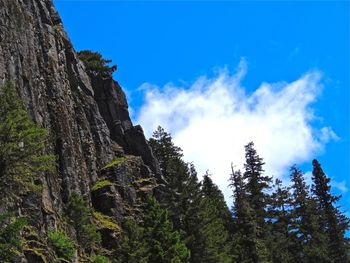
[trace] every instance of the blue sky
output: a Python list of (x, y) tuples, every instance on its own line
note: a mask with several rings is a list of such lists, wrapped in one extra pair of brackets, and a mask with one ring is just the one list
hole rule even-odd
[[(54, 0), (76, 50), (87, 49), (98, 51), (118, 65), (115, 77), (125, 90), (135, 123), (139, 121), (149, 135), (158, 123), (172, 132), (176, 141), (185, 151), (185, 157), (194, 162), (203, 173), (208, 167), (224, 192), (230, 168), (230, 162), (240, 165), (243, 147), (250, 139), (256, 141), (257, 148), (266, 161), (272, 160), (265, 170), (281, 178), (291, 164), (297, 163), (306, 173), (311, 170), (311, 160), (317, 157), (328, 175), (334, 179), (334, 191), (344, 195), (343, 202), (349, 198), (350, 177), (349, 150), (349, 23), (349, 1), (343, 1), (188, 1), (114, 1)], [(217, 167), (224, 165), (223, 160), (228, 165), (222, 168)], [(195, 105), (189, 106), (191, 100)]]

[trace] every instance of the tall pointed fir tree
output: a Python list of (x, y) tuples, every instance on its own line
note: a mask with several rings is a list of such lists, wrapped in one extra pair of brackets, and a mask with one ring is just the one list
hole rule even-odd
[(38, 180), (42, 172), (51, 171), (54, 167), (54, 155), (49, 155), (44, 153), (47, 145), (47, 131), (34, 123), (24, 108), (21, 100), (13, 84), (7, 82), (2, 88), (0, 96), (0, 191), (8, 198), (18, 198), (19, 193), (23, 194), (29, 191), (41, 189), (41, 185), (38, 185)]
[(258, 227), (255, 214), (249, 203), (246, 191), (246, 185), (242, 174), (240, 170), (235, 171), (232, 165), (232, 172), (229, 185), (233, 191), (233, 198), (234, 200), (233, 205), (234, 229), (233, 236), (234, 240), (233, 244), (233, 248), (237, 257), (237, 262), (251, 263), (268, 262), (267, 250), (264, 242), (258, 235)]
[(331, 192), (330, 180), (324, 172), (321, 166), (317, 160), (313, 160), (312, 164), (313, 166), (312, 178), (313, 182), (312, 191), (315, 197), (317, 204), (317, 208), (319, 219), (320, 232), (325, 234), (327, 238), (329, 259), (330, 257), (334, 263), (345, 263), (350, 261), (348, 252), (349, 244), (348, 240), (345, 236), (345, 232), (349, 227), (349, 220), (339, 209), (336, 205), (340, 198), (340, 196), (334, 196)]
[[(193, 165), (182, 161), (182, 150), (173, 144), (171, 135), (166, 132), (159, 126), (149, 141), (152, 149), (160, 164), (161, 170), (167, 182), (168, 194), (162, 198), (161, 204), (169, 209), (169, 213), (175, 228), (181, 232), (184, 241), (191, 252), (190, 262), (194, 263), (205, 262), (216, 262), (222, 260), (226, 261), (228, 252), (222, 241), (227, 240), (225, 227), (221, 218), (221, 214), (217, 212), (217, 208), (213, 207), (212, 202), (208, 198), (204, 198), (201, 188), (201, 184), (198, 182), (197, 173)], [(219, 231), (224, 236), (218, 237)]]
[(296, 262), (305, 262), (309, 263), (316, 262), (331, 262), (326, 252), (326, 240), (324, 235), (319, 230), (316, 203), (314, 199), (310, 197), (309, 189), (305, 182), (304, 176), (300, 170), (295, 166), (291, 167), (292, 211), (292, 220), (291, 231), (293, 242), (292, 254)]
[(187, 262), (190, 255), (189, 251), (185, 245), (180, 239), (180, 235), (178, 231), (174, 230), (166, 209), (162, 209), (154, 197), (149, 197), (142, 210), (143, 219), (138, 225), (134, 219), (127, 219), (124, 224), (122, 236), (116, 256), (116, 261), (126, 263), (142, 262), (146, 263), (174, 263)]
[(256, 234), (259, 242), (258, 243), (260, 250), (260, 262), (267, 261), (269, 257), (268, 252), (266, 246), (266, 232), (265, 230), (267, 226), (266, 220), (267, 216), (267, 207), (269, 203), (269, 197), (268, 192), (272, 180), (270, 176), (264, 175), (264, 171), (263, 166), (264, 165), (263, 158), (260, 157), (254, 147), (254, 143), (250, 141), (245, 147), (245, 160), (243, 178), (246, 182), (245, 188), (246, 196), (248, 202), (252, 212), (255, 218), (256, 228)]
[(282, 262), (286, 263), (290, 262), (291, 263), (296, 261), (293, 257), (293, 240), (291, 230), (292, 215), (291, 210), (291, 200), (290, 189), (282, 185), (282, 181), (276, 178), (274, 185), (274, 190), (271, 195), (270, 204), (268, 208), (268, 223), (269, 223), (267, 239), (268, 240), (267, 244), (272, 258), (272, 261), (277, 263)]
[(201, 190), (202, 196), (200, 204), (200, 209), (199, 218), (202, 220), (199, 222), (200, 228), (200, 232), (205, 244), (204, 251), (202, 251), (202, 258), (201, 262), (205, 263), (206, 262), (210, 263), (219, 262), (225, 263), (234, 262), (234, 257), (232, 247), (232, 242), (230, 234), (230, 230), (233, 224), (232, 217), (224, 199), (224, 196), (217, 186), (212, 181), (208, 173), (206, 173), (203, 178)]
[(243, 177), (246, 182), (246, 187), (247, 198), (251, 207), (255, 212), (257, 222), (259, 229), (257, 234), (263, 236), (263, 231), (260, 231), (265, 228), (266, 208), (268, 203), (269, 197), (267, 192), (270, 188), (271, 181), (272, 181), (271, 177), (264, 175), (263, 164), (264, 166), (263, 158), (260, 157), (254, 147), (254, 143), (250, 141), (245, 147), (245, 157), (246, 161), (244, 165), (244, 170)]

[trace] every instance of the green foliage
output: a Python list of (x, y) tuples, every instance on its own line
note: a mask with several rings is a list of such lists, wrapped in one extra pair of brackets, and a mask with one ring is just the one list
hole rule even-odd
[(127, 218), (123, 224), (123, 230), (121, 240), (119, 246), (116, 261), (122, 263), (132, 263), (136, 262), (145, 263), (149, 262), (148, 259), (149, 256), (148, 251), (148, 246), (147, 242), (144, 238), (144, 232), (145, 232), (144, 228), (131, 218)]
[(103, 214), (98, 212), (94, 212), (93, 214), (94, 216), (97, 228), (102, 229), (107, 229), (115, 231), (119, 231), (120, 229), (120, 228), (117, 224), (113, 222), (109, 216)]
[(312, 178), (313, 182), (312, 192), (314, 196), (317, 208), (318, 222), (320, 227), (319, 232), (322, 233), (327, 241), (328, 257), (332, 259), (336, 263), (341, 263), (350, 262), (348, 250), (348, 241), (345, 237), (345, 232), (349, 227), (349, 220), (339, 209), (335, 204), (339, 201), (340, 197), (332, 195), (331, 191), (330, 180), (323, 171), (321, 166), (317, 160), (313, 160), (312, 164), (313, 166), (313, 174)]
[(80, 244), (82, 244), (85, 249), (89, 250), (101, 244), (101, 237), (97, 230), (96, 226), (92, 223), (93, 221), (93, 212), (91, 208), (87, 204), (77, 193), (73, 193), (70, 197), (66, 210), (66, 213), (70, 220), (76, 231), (78, 240)]
[(270, 252), (273, 262), (298, 262), (294, 256), (296, 247), (294, 242), (295, 240), (295, 234), (291, 230), (293, 229), (291, 228), (293, 221), (293, 214), (291, 209), (292, 205), (292, 198), (290, 192), (290, 188), (282, 186), (282, 180), (276, 179), (274, 186), (274, 190), (271, 195), (269, 208), (268, 209), (268, 229), (269, 235), (267, 235), (268, 244)]
[(145, 229), (145, 238), (149, 246), (149, 251), (150, 255), (149, 260), (151, 262), (185, 262), (189, 257), (189, 252), (184, 243), (181, 242), (179, 233), (173, 230), (172, 222), (169, 220), (167, 210), (161, 209), (158, 203), (155, 198), (149, 198), (144, 210), (145, 215), (143, 225)]
[(73, 240), (63, 231), (50, 231), (48, 234), (48, 240), (52, 245), (53, 246), (55, 251), (58, 256), (68, 260), (72, 259), (75, 253), (75, 245)]
[(59, 29), (58, 25), (54, 25), (53, 28), (55, 34), (58, 34), (59, 33)]
[(246, 163), (244, 164), (245, 170), (243, 175), (240, 170), (236, 171), (232, 167), (232, 173), (230, 179), (230, 185), (233, 190), (233, 195), (234, 201), (233, 212), (235, 223), (235, 231), (234, 235), (235, 241), (234, 245), (237, 252), (238, 262), (270, 262), (269, 257), (269, 253), (266, 242), (267, 225), (265, 220), (267, 215), (266, 210), (268, 197), (265, 192), (269, 185), (270, 178), (263, 176), (263, 165), (262, 158), (259, 157), (255, 151), (253, 142), (245, 146), (246, 154)]
[(24, 227), (27, 223), (26, 219), (22, 218), (17, 218), (8, 213), (3, 213), (5, 214), (0, 214), (0, 262), (12, 262), (18, 255), (20, 251), (21, 247), (21, 238), (20, 233)]
[(11, 83), (7, 83), (2, 88), (2, 93), (0, 97), (0, 191), (5, 195), (12, 197), (30, 190), (42, 189), (35, 184), (35, 180), (39, 178), (42, 172), (50, 171), (54, 169), (55, 156), (44, 154), (47, 144), (47, 131), (37, 126), (31, 119), (26, 112), (20, 99), (14, 87)]
[(231, 244), (229, 230), (232, 226), (233, 221), (220, 190), (212, 182), (209, 176), (205, 177), (202, 189), (200, 183), (198, 182), (197, 173), (193, 165), (187, 163), (182, 160), (182, 150), (173, 144), (171, 135), (159, 126), (149, 141), (155, 155), (159, 161), (162, 172), (168, 183), (168, 195), (161, 199), (162, 204), (169, 209), (170, 217), (174, 225), (175, 229), (181, 232), (182, 239), (190, 251), (190, 262), (231, 262), (233, 257), (231, 253)]
[(122, 239), (118, 253), (118, 262), (152, 262), (156, 263), (177, 262), (186, 262), (189, 257), (189, 251), (183, 242), (181, 242), (179, 233), (174, 230), (171, 222), (168, 217), (166, 210), (162, 209), (154, 198), (150, 198), (143, 209), (144, 219), (141, 225), (138, 225), (134, 220), (129, 219), (124, 223)]
[(84, 64), (88, 73), (104, 78), (109, 78), (111, 77), (113, 72), (116, 71), (117, 67), (116, 65), (109, 66), (108, 64), (112, 61), (110, 60), (104, 59), (100, 53), (87, 50), (83, 50), (77, 53), (79, 58)]
[(97, 181), (93, 186), (91, 190), (93, 191), (97, 191), (98, 190), (106, 187), (111, 186), (114, 184), (108, 180), (103, 180), (101, 181)]
[(126, 161), (127, 159), (127, 158), (123, 156), (121, 157), (114, 157), (113, 160), (103, 167), (101, 170), (105, 170), (117, 165), (122, 163)]
[(92, 263), (112, 263), (112, 261), (107, 258), (107, 257), (99, 255), (95, 255), (97, 256), (93, 256), (92, 259)]

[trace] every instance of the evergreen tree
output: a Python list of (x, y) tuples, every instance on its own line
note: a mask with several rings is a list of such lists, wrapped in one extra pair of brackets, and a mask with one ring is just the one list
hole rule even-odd
[(14, 87), (10, 82), (3, 86), (0, 98), (0, 191), (5, 195), (11, 198), (17, 197), (19, 193), (24, 193), (31, 190), (41, 189), (36, 181), (40, 176), (41, 172), (49, 171), (54, 168), (54, 156), (43, 154), (47, 144), (47, 134), (46, 130), (38, 127), (31, 119), (26, 112), (20, 99)]
[(330, 258), (327, 256), (326, 241), (325, 236), (319, 232), (319, 228), (316, 204), (314, 199), (310, 197), (309, 190), (305, 182), (302, 172), (294, 166), (291, 169), (291, 179), (292, 183), (291, 187), (293, 191), (292, 194), (292, 220), (291, 232), (293, 239), (293, 245), (292, 254), (296, 262), (330, 262)]
[[(167, 133), (159, 126), (149, 141), (155, 155), (159, 161), (162, 172), (167, 182), (168, 195), (165, 195), (162, 199), (162, 205), (168, 208), (170, 213), (170, 217), (174, 224), (175, 229), (179, 230), (186, 245), (190, 249), (191, 253), (190, 262), (211, 262), (220, 261), (228, 255), (227, 247), (224, 243), (229, 243), (226, 225), (229, 225), (229, 218), (222, 218), (225, 212), (220, 209), (225, 207), (223, 197), (214, 186), (207, 185), (201, 189), (201, 184), (198, 182), (197, 173), (193, 165), (187, 163), (182, 160), (182, 150), (173, 144), (171, 135)], [(205, 196), (203, 191), (207, 192), (212, 190), (216, 196), (213, 200)], [(222, 207), (214, 207), (218, 204)], [(225, 217), (230, 217), (226, 214)], [(226, 206), (226, 213), (228, 212)], [(206, 187), (212, 187), (212, 189)]]
[(144, 209), (145, 213), (143, 225), (145, 229), (145, 238), (148, 244), (150, 256), (149, 257), (149, 262), (159, 263), (162, 262), (185, 262), (189, 257), (189, 252), (184, 243), (181, 242), (179, 233), (173, 230), (172, 222), (169, 220), (167, 210), (161, 208), (155, 198), (150, 198), (147, 203)]
[(71, 222), (71, 223), (76, 231), (78, 239), (83, 246), (84, 249), (88, 251), (94, 248), (99, 245), (100, 245), (101, 241), (101, 237), (99, 232), (97, 231), (97, 227), (92, 223), (93, 213), (92, 209), (88, 205), (82, 198), (81, 196), (76, 193), (72, 193), (69, 199), (69, 201), (66, 209), (66, 213)]
[(224, 199), (224, 196), (217, 186), (212, 181), (208, 173), (206, 173), (203, 178), (201, 190), (203, 196), (200, 203), (200, 209), (199, 218), (201, 218), (200, 227), (200, 234), (203, 239), (204, 247), (202, 253), (202, 262), (233, 262), (232, 243), (230, 239), (230, 231), (232, 228), (233, 222), (232, 217)]
[(113, 72), (117, 70), (117, 66), (115, 65), (110, 66), (111, 60), (105, 59), (102, 56), (99, 52), (95, 52), (88, 50), (83, 50), (79, 52), (78, 51), (78, 56), (81, 61), (83, 62), (88, 73), (97, 76), (104, 78), (111, 78), (113, 73)]
[(268, 203), (269, 197), (266, 190), (269, 190), (271, 181), (272, 181), (271, 177), (264, 175), (263, 165), (264, 165), (263, 159), (259, 156), (254, 148), (254, 143), (250, 141), (245, 147), (245, 157), (246, 161), (244, 167), (243, 179), (246, 180), (246, 191), (247, 199), (251, 207), (255, 213), (256, 219), (258, 226), (258, 236), (263, 236), (263, 230), (265, 226), (266, 210)]
[(295, 262), (295, 258), (293, 257), (292, 252), (294, 248), (293, 237), (292, 233), (290, 231), (292, 222), (291, 203), (290, 188), (282, 186), (282, 181), (278, 179), (275, 180), (274, 189), (275, 189), (271, 195), (270, 206), (269, 204), (268, 215), (269, 229), (267, 238), (268, 242), (268, 246), (272, 257), (272, 262)]
[(266, 222), (267, 216), (267, 207), (269, 203), (269, 197), (268, 192), (272, 180), (271, 177), (264, 175), (263, 165), (265, 164), (262, 159), (257, 153), (254, 147), (254, 143), (250, 142), (245, 147), (245, 158), (244, 171), (242, 180), (245, 180), (244, 191), (244, 199), (243, 206), (246, 210), (245, 213), (247, 217), (252, 217), (255, 219), (250, 222), (251, 226), (250, 232), (253, 238), (253, 233), (256, 235), (255, 240), (250, 241), (255, 244), (256, 250), (253, 262), (268, 262), (269, 258), (269, 254), (266, 245), (266, 230), (267, 226)]
[(232, 215), (228, 207), (223, 195), (221, 191), (218, 187), (212, 180), (209, 173), (207, 171), (206, 173), (203, 177), (201, 189), (203, 196), (208, 198), (213, 201), (213, 202), (218, 209), (218, 213), (219, 213), (218, 217), (222, 218), (226, 229), (230, 232), (232, 232), (234, 227), (233, 224), (234, 224)]
[[(158, 161), (163, 175), (167, 179), (171, 179), (171, 175), (169, 173), (174, 169), (170, 165), (175, 161), (180, 161), (183, 156), (181, 148), (174, 145), (171, 135), (165, 131), (162, 127), (158, 126), (156, 131), (154, 131), (152, 138), (149, 139), (149, 145), (151, 146), (152, 150)], [(177, 164), (173, 164), (173, 166), (177, 166)]]
[(20, 233), (26, 224), (26, 220), (23, 218), (17, 218), (7, 213), (3, 213), (5, 214), (0, 214), (0, 261), (5, 263), (9, 262), (13, 262), (20, 253), (21, 249), (21, 240)]
[(240, 170), (235, 171), (231, 165), (232, 171), (230, 179), (230, 186), (233, 191), (234, 204), (232, 209), (235, 223), (234, 240), (234, 249), (237, 254), (237, 262), (251, 263), (268, 262), (268, 256), (267, 249), (262, 239), (258, 235), (258, 227), (255, 214), (249, 203), (246, 191), (246, 185), (242, 174)]
[(140, 225), (136, 224), (134, 220), (130, 219), (125, 222), (124, 225), (122, 239), (117, 256), (119, 262), (138, 262), (161, 263), (175, 263), (186, 262), (190, 255), (189, 251), (185, 245), (180, 239), (180, 235), (173, 227), (166, 210), (161, 208), (155, 198), (151, 197), (148, 201), (143, 209), (143, 220)]
[(149, 258), (147, 241), (144, 237), (144, 228), (137, 224), (135, 220), (131, 218), (127, 218), (123, 224), (123, 230), (116, 257), (117, 262), (124, 263), (132, 263), (136, 262), (143, 263), (147, 263)]
[(315, 197), (317, 204), (317, 208), (319, 219), (320, 232), (324, 234), (327, 238), (329, 258), (331, 258), (333, 262), (338, 263), (343, 262), (341, 263), (349, 262), (349, 256), (347, 252), (348, 245), (348, 241), (345, 237), (345, 232), (349, 227), (349, 220), (339, 209), (335, 204), (340, 198), (340, 196), (335, 196), (331, 194), (330, 180), (323, 171), (320, 164), (317, 160), (313, 160), (313, 177), (312, 175), (313, 184), (312, 191)]

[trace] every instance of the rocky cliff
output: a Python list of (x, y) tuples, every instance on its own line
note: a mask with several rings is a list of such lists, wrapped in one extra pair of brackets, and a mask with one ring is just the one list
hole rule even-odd
[[(129, 116), (127, 103), (123, 91), (117, 82), (112, 79), (88, 75), (83, 64), (79, 59), (63, 27), (62, 22), (53, 5), (52, 0), (0, 0), (0, 88), (3, 83), (10, 81), (14, 83), (28, 111), (36, 123), (48, 130), (49, 136), (49, 147), (47, 151), (57, 156), (57, 169), (53, 172), (41, 175), (43, 190), (39, 196), (35, 195), (24, 198), (22, 204), (6, 203), (4, 198), (0, 204), (0, 209), (3, 210), (8, 207), (16, 207), (18, 213), (29, 216), (35, 231), (35, 242), (27, 246), (22, 260), (31, 262), (52, 261), (51, 251), (40, 250), (40, 244), (45, 244), (48, 230), (53, 230), (64, 224), (61, 219), (62, 212), (69, 197), (73, 192), (81, 195), (95, 210), (107, 215), (118, 225), (125, 215), (133, 214), (133, 209), (144, 193), (152, 190), (161, 177), (157, 162), (153, 156), (140, 126), (133, 126)], [(95, 187), (98, 182), (107, 178), (112, 183)], [(103, 238), (107, 239), (113, 237), (107, 233)]]

